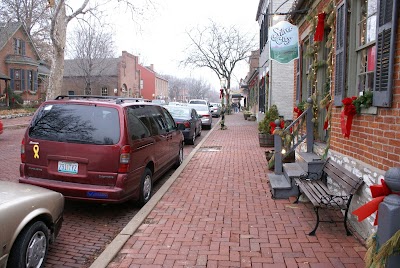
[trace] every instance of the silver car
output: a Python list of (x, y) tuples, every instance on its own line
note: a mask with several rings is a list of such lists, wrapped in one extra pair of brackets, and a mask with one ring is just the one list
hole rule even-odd
[(53, 242), (58, 234), (62, 224), (64, 204), (64, 197), (59, 193), (39, 187), (26, 184), (13, 183), (13, 182), (0, 181), (0, 268), (9, 267), (43, 267), (48, 252), (49, 244)]
[(208, 105), (194, 104), (189, 104), (188, 106), (192, 107), (196, 110), (198, 115), (200, 116), (203, 128), (204, 127), (208, 127), (206, 128), (211, 129), (212, 125), (212, 114)]

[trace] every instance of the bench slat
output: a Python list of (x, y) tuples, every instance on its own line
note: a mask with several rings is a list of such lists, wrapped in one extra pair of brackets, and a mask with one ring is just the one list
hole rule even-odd
[[(326, 164), (324, 168), (324, 171), (334, 180), (339, 184), (346, 187), (347, 190), (348, 188), (348, 193), (353, 193), (358, 189), (353, 189), (360, 185), (360, 182), (361, 178), (357, 177), (357, 176), (335, 162), (331, 160), (329, 160)], [(349, 185), (349, 187), (348, 187), (345, 185)]]
[(314, 206), (319, 206), (323, 197), (329, 195), (329, 190), (324, 183), (320, 180), (309, 181), (303, 180), (295, 179), (296, 182), (299, 186), (306, 194), (307, 195)]

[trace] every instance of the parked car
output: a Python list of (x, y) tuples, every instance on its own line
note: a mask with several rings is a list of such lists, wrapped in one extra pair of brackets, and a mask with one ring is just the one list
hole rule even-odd
[(0, 121), (0, 134), (4, 133), (3, 132), (3, 124), (1, 120)]
[(189, 99), (189, 104), (200, 104), (210, 106), (210, 105), (209, 101), (202, 99), (191, 99), (190, 101)]
[(43, 267), (46, 259), (49, 246), (56, 238), (62, 225), (64, 204), (64, 199), (62, 194), (43, 188), (30, 185), (4, 181), (0, 181), (0, 267)]
[(68, 199), (109, 203), (116, 203), (131, 200), (136, 200), (143, 205), (151, 199), (153, 183), (174, 165), (179, 166), (183, 160), (183, 152), (184, 138), (169, 112), (161, 106), (152, 103), (132, 101), (128, 99), (111, 97), (81, 96), (60, 96), (53, 100), (44, 102), (37, 110), (23, 138), (21, 149), (20, 182), (40, 186), (60, 192)]
[(201, 119), (203, 128), (204, 127), (208, 127), (206, 128), (211, 129), (212, 125), (212, 115), (209, 106), (201, 104), (190, 104), (187, 106), (194, 108), (197, 112)]
[(213, 117), (218, 117), (216, 118), (220, 117), (221, 113), (221, 104), (219, 103), (210, 103), (210, 110), (212, 114)]
[(164, 100), (159, 99), (155, 99), (150, 102), (160, 105), (167, 105), (166, 101)]
[(191, 107), (183, 106), (171, 106), (169, 105), (165, 107), (170, 113), (174, 119), (178, 127), (182, 132), (186, 143), (194, 145), (196, 137), (201, 135), (202, 127), (202, 123), (200, 118), (195, 109)]

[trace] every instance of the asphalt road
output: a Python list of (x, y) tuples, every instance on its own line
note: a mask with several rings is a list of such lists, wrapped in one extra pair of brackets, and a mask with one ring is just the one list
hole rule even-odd
[[(64, 215), (64, 222), (59, 236), (54, 244), (50, 246), (48, 258), (44, 267), (88, 267), (139, 210), (140, 208), (134, 203), (115, 204), (113, 205), (86, 203), (66, 200)], [(13, 181), (18, 182), (19, 174), (20, 152), (20, 146), (25, 128), (21, 127), (16, 129), (5, 129), (3, 134), (0, 135), (0, 180)], [(184, 157), (188, 156), (190, 153), (201, 140), (207, 134), (208, 130), (203, 130), (202, 136), (198, 137), (194, 145), (185, 145), (184, 152)], [(172, 169), (154, 184), (154, 191), (157, 191), (175, 170)]]

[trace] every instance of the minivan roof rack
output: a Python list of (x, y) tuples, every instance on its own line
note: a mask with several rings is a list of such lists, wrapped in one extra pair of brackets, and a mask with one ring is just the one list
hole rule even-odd
[(109, 100), (115, 100), (117, 105), (125, 102), (150, 102), (152, 101), (147, 99), (141, 98), (119, 97), (117, 96), (108, 96), (90, 95), (60, 95), (56, 97), (55, 100), (62, 100), (67, 98), (70, 99), (90, 99)]
[(116, 102), (117, 104), (121, 104), (121, 103), (129, 101), (138, 102), (150, 102), (152, 101), (142, 98), (135, 98), (123, 97), (121, 98), (122, 97), (118, 98), (117, 97)]
[(66, 98), (73, 99), (116, 99), (116, 97), (114, 96), (106, 96), (88, 95), (60, 95), (56, 97), (55, 100), (61, 100)]

